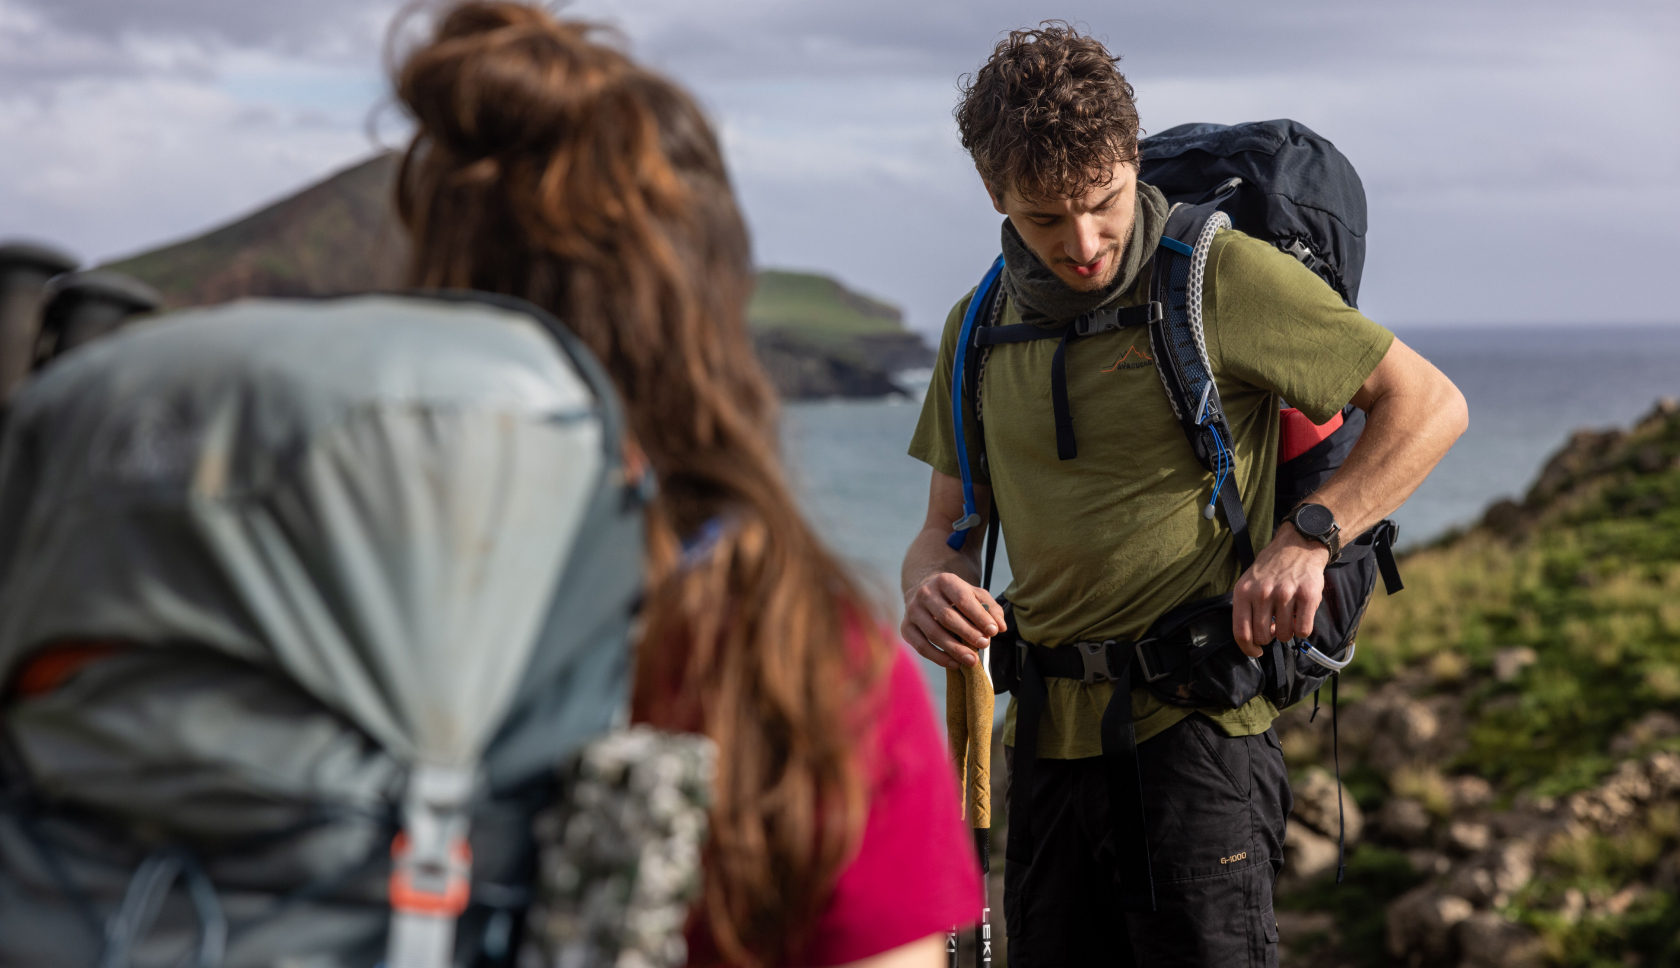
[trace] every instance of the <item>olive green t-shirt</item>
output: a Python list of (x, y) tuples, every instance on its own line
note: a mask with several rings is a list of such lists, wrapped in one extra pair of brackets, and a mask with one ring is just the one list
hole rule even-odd
[[(977, 466), (980, 452), (972, 421), (965, 421), (975, 481), (992, 486), (1014, 580), (1007, 591), (1023, 639), (1049, 648), (1089, 640), (1140, 638), (1157, 617), (1182, 603), (1231, 591), (1239, 572), (1228, 527), (1201, 514), (1211, 495), (1213, 475), (1199, 465), (1175, 417), (1154, 364), (1147, 327), (1135, 326), (1070, 342), (1066, 351), (1066, 379), (1078, 456), (1058, 460), (1049, 369), (1056, 339), (993, 346), (982, 370), (979, 397), (990, 475)], [(1257, 550), (1271, 540), (1280, 399), (1322, 424), (1346, 405), (1384, 356), (1394, 336), (1359, 313), (1295, 258), (1235, 230), (1214, 237), (1204, 278), (1203, 317), (1207, 351), (1234, 441), (1236, 478)], [(1101, 755), (1100, 724), (1113, 684), (1051, 678), (1040, 730), (1040, 757), (1065, 759)], [(953, 439), (950, 393), (954, 346), (972, 292), (954, 307), (945, 326), (937, 366), (908, 452), (941, 473), (960, 476)], [(1204, 712), (1232, 736), (1264, 732), (1278, 713), (1263, 696), (1236, 710)], [(1189, 711), (1162, 703), (1141, 687), (1133, 695), (1138, 741), (1142, 742), (1182, 719)], [(1137, 305), (1148, 299), (1148, 265), (1119, 306)], [(1020, 323), (1015, 307), (1007, 305), (999, 324)], [(1014, 709), (1011, 705), (1004, 742), (1013, 744)]]

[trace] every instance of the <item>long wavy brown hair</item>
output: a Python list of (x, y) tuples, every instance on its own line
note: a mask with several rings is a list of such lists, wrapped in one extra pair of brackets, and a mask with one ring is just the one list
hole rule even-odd
[[(801, 518), (777, 453), (777, 400), (753, 353), (744, 314), (753, 283), (748, 239), (713, 130), (689, 94), (600, 40), (598, 29), (515, 2), (468, 2), (446, 10), (431, 37), (406, 55), (395, 73), (398, 96), (419, 127), (400, 167), (396, 206), (413, 239), (409, 281), (418, 287), (475, 289), (520, 296), (554, 312), (602, 359), (624, 397), (634, 440), (656, 472), (660, 490), (649, 515), (650, 592), (636, 678), (637, 707), (665, 724), (704, 729), (721, 750), (704, 875), (703, 915), (721, 954), (734, 964), (774, 964), (792, 951), (817, 916), (861, 832), (868, 792), (854, 752), (859, 706), (889, 655), (865, 596)], [(710, 522), (722, 522), (716, 544), (697, 561), (678, 561), (679, 536), (694, 534)]]

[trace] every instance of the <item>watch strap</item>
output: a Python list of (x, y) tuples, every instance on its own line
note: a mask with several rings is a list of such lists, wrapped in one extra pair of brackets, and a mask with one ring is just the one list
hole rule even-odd
[[(1311, 502), (1303, 502), (1294, 507), (1285, 518), (1302, 536), (1323, 544), (1330, 553), (1329, 564), (1333, 564), (1341, 557), (1342, 543), (1339, 523), (1335, 521), (1334, 515), (1321, 505), (1316, 505)], [(1299, 512), (1308, 505), (1321, 508), (1331, 517), (1331, 524), (1327, 533), (1321, 534), (1309, 532), (1301, 528), (1298, 519)]]

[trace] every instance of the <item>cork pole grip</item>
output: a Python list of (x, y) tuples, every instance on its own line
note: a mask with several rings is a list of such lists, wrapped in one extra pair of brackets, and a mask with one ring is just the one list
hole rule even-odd
[(946, 706), (946, 720), (949, 751), (959, 783), (960, 793), (964, 798), (964, 812), (966, 816), (966, 774), (968, 742), (967, 690), (964, 673), (956, 669), (947, 669)]
[(973, 829), (988, 829), (991, 824), (990, 776), (990, 757), (995, 698), (991, 684), (982, 664), (960, 670), (947, 670), (947, 724), (952, 760), (963, 788), (965, 817)]

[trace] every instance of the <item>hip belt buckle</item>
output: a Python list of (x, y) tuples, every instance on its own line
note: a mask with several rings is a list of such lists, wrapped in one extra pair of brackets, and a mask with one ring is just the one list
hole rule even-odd
[(1151, 652), (1147, 647), (1157, 642), (1153, 637), (1138, 642), (1135, 651), (1139, 669), (1146, 683), (1153, 683), (1171, 674), (1172, 668), (1156, 671), (1150, 663)]
[(1114, 678), (1110, 671), (1109, 658), (1110, 648), (1115, 645), (1115, 640), (1110, 639), (1099, 642), (1076, 642), (1075, 647), (1078, 651), (1083, 663), (1084, 673), (1081, 682), (1087, 686), (1099, 681), (1108, 681)]

